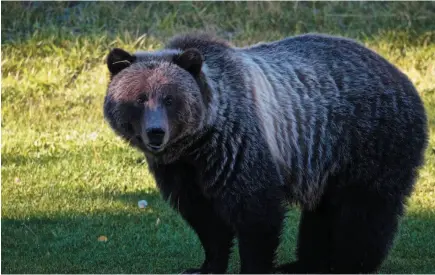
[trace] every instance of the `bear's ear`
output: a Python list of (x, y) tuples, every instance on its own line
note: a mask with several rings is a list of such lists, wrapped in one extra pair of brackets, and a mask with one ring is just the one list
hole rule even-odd
[(174, 57), (173, 62), (182, 68), (186, 70), (195, 76), (198, 76), (201, 71), (202, 66), (203, 62), (203, 57), (201, 53), (196, 49), (192, 48), (186, 50), (182, 53)]
[(124, 69), (128, 67), (134, 62), (136, 58), (129, 53), (123, 50), (118, 48), (113, 48), (115, 49), (112, 49), (107, 57), (107, 65), (109, 70), (112, 75), (116, 75), (117, 74)]

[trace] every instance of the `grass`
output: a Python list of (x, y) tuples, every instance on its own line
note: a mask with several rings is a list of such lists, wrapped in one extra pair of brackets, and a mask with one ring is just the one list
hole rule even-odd
[[(122, 47), (128, 50), (159, 48), (171, 35), (189, 30), (208, 30), (216, 33), (238, 45), (245, 45), (262, 40), (270, 40), (305, 32), (319, 32), (341, 35), (359, 40), (380, 53), (408, 74), (417, 87), (426, 105), (429, 117), (430, 143), (426, 153), (427, 163), (423, 168), (392, 251), (380, 273), (435, 273), (435, 20), (435, 2), (264, 2), (260, 3), (248, 2), (80, 2), (74, 5), (67, 2), (2, 2), (1, 14), (2, 92), (2, 139), (1, 174), (2, 178), (1, 265), (3, 273), (174, 273), (200, 264), (203, 259), (201, 247), (194, 233), (174, 211), (160, 198), (142, 156), (115, 137), (103, 119), (102, 102), (108, 78), (104, 58), (111, 47)], [(289, 215), (278, 255), (279, 263), (293, 259), (299, 213), (298, 209), (292, 209)], [(233, 254), (229, 272), (238, 272), (238, 254)], [(139, 199), (146, 199), (150, 206), (144, 210), (136, 206)], [(107, 236), (108, 242), (97, 242), (99, 235)]]

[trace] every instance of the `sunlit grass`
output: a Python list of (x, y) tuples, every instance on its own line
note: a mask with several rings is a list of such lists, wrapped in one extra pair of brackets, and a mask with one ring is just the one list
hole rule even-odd
[[(116, 3), (112, 2), (82, 2), (69, 7), (67, 2), (48, 3), (2, 2), (2, 95), (2, 271), (8, 273), (172, 273), (201, 264), (203, 255), (195, 234), (159, 196), (142, 156), (115, 136), (103, 119), (102, 103), (108, 79), (104, 59), (110, 48), (121, 47), (130, 50), (158, 49), (171, 35), (187, 30), (204, 29), (217, 33), (237, 45), (245, 45), (263, 40), (277, 39), (290, 35), (311, 31), (342, 35), (357, 39), (384, 56), (404, 71), (416, 85), (426, 105), (429, 117), (430, 143), (426, 155), (427, 162), (421, 171), (419, 180), (402, 224), (394, 249), (382, 269), (382, 273), (435, 273), (435, 126), (435, 8), (435, 4), (428, 2), (365, 3), (301, 2), (224, 3), (200, 2), (153, 3), (147, 2)], [(299, 214), (298, 210), (291, 210), (278, 256), (280, 262), (288, 261), (293, 257)], [(238, 272), (238, 257), (235, 252), (229, 272)], [(145, 210), (138, 209), (136, 202), (145, 198), (150, 204)], [(99, 235), (108, 236), (108, 243), (96, 241)]]

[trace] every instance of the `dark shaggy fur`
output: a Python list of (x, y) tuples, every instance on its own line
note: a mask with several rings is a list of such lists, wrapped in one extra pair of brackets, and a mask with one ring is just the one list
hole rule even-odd
[[(411, 194), (427, 143), (427, 122), (423, 104), (413, 85), (403, 73), (376, 53), (351, 40), (316, 34), (309, 34), (243, 48), (233, 47), (226, 42), (206, 35), (187, 35), (173, 38), (162, 51), (138, 52), (132, 55), (120, 49), (112, 50), (107, 60), (111, 76), (104, 107), (105, 116), (114, 130), (132, 145), (145, 153), (149, 167), (163, 196), (184, 218), (196, 232), (205, 250), (205, 261), (201, 267), (187, 272), (225, 273), (234, 236), (238, 238), (242, 273), (284, 272), (289, 273), (371, 273), (377, 271), (391, 247), (407, 197)], [(302, 209), (297, 248), (297, 261), (275, 268), (274, 260), (285, 213), (285, 203), (298, 204)]]

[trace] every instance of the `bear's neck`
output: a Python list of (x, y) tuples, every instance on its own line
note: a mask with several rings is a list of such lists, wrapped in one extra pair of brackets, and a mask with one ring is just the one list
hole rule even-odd
[(156, 163), (163, 164), (169, 164), (181, 160), (189, 162), (194, 162), (198, 152), (204, 148), (206, 144), (212, 137), (212, 136), (218, 134), (211, 127), (207, 127), (190, 135), (182, 137), (173, 143), (169, 144), (167, 148), (161, 153), (156, 155), (151, 153), (145, 152), (146, 157)]

